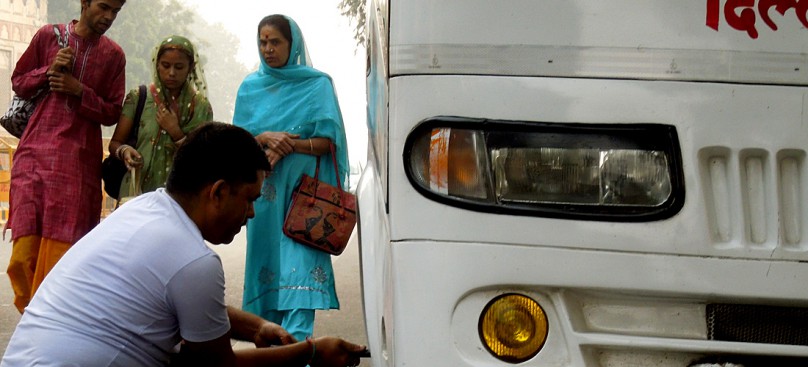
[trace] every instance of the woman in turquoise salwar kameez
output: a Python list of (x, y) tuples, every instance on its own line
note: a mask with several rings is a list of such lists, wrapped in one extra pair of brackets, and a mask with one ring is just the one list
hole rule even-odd
[[(295, 242), (282, 233), (282, 224), (290, 203), (291, 194), (304, 173), (314, 177), (317, 158), (321, 157), (319, 179), (335, 186), (338, 179), (344, 187), (348, 176), (347, 145), (342, 117), (331, 78), (326, 74), (311, 67), (301, 32), (294, 20), (281, 15), (272, 15), (263, 19), (258, 26), (259, 69), (246, 77), (239, 88), (235, 107), (234, 124), (250, 131), (265, 148), (273, 170), (264, 183), (261, 197), (255, 203), (255, 217), (247, 223), (247, 249), (243, 303), (243, 309), (279, 324), (299, 340), (312, 336), (315, 310), (339, 309), (330, 255)], [(333, 143), (336, 148), (337, 174), (334, 169), (329, 147)]]

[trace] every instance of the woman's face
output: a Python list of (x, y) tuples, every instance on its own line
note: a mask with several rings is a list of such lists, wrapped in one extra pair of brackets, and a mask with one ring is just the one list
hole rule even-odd
[(163, 52), (158, 60), (157, 67), (160, 80), (165, 87), (171, 91), (176, 91), (182, 88), (190, 71), (190, 59), (188, 55), (179, 50), (174, 49), (170, 49)]
[(271, 68), (277, 68), (285, 66), (289, 58), (290, 50), (290, 41), (283, 37), (285, 36), (272, 25), (266, 25), (261, 28), (259, 36), (259, 49), (264, 60)]

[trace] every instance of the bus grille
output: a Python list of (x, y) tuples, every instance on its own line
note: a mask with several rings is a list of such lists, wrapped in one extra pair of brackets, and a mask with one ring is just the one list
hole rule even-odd
[[(768, 255), (774, 249), (781, 248), (793, 254), (804, 253), (808, 250), (808, 212), (803, 204), (805, 195), (804, 176), (806, 169), (805, 151), (788, 149), (772, 152), (761, 149), (741, 149), (736, 158), (727, 147), (705, 147), (700, 150), (700, 163), (704, 172), (703, 181), (707, 211), (713, 239), (718, 248), (725, 248), (727, 244), (741, 243), (748, 250), (761, 250)], [(739, 210), (742, 214), (736, 215)]]
[(808, 308), (762, 306), (756, 305), (714, 304), (708, 304), (706, 311), (708, 334), (709, 340), (724, 341), (808, 346)]

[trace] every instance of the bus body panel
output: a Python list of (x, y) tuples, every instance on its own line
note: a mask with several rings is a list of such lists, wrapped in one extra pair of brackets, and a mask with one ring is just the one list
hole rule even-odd
[[(485, 351), (477, 334), (480, 310), (494, 296), (509, 292), (524, 293), (536, 299), (547, 312), (550, 323), (548, 340), (541, 352), (523, 366), (596, 366), (607, 365), (599, 356), (608, 351), (618, 351), (640, 355), (661, 356), (660, 351), (669, 351), (669, 356), (745, 353), (808, 357), (808, 347), (707, 341), (696, 338), (663, 338), (641, 334), (636, 324), (634, 331), (618, 330), (613, 331), (595, 330), (586, 308), (602, 298), (627, 308), (636, 303), (646, 308), (658, 303), (656, 318), (674, 317), (675, 313), (664, 311), (686, 309), (686, 305), (698, 305), (708, 302), (758, 302), (762, 300), (781, 305), (806, 304), (804, 295), (795, 300), (794, 291), (803, 287), (808, 268), (798, 263), (619, 253), (555, 248), (517, 247), (497, 244), (410, 241), (392, 243), (392, 262), (398, 264), (418, 264), (419, 270), (395, 275), (394, 313), (387, 314), (387, 322), (395, 325), (395, 365), (476, 366), (506, 365)], [(689, 324), (684, 320), (675, 320), (675, 328), (697, 330), (704, 325)], [(641, 365), (668, 366), (661, 359)], [(624, 324), (632, 325), (630, 318), (625, 316)]]
[[(801, 4), (785, 8), (782, 16), (776, 9), (751, 6), (755, 0), (743, 2), (728, 0), (647, 1), (629, 0), (608, 0), (547, 1), (515, 0), (501, 1), (493, 4), (484, 0), (434, 2), (426, 0), (392, 2), (390, 7), (389, 50), (389, 75), (440, 74), (526, 75), (719, 81), (808, 85), (808, 44), (805, 40), (808, 6)], [(785, 5), (791, 2), (760, 0), (757, 5)], [(734, 14), (742, 14), (740, 21)], [(763, 9), (768, 16), (764, 20)]]
[[(406, 45), (478, 45), (482, 44), (495, 46), (530, 45), (624, 48), (648, 48), (745, 51), (800, 54), (808, 52), (804, 34), (806, 26), (801, 23), (796, 8), (790, 6), (783, 16), (770, 8), (768, 14), (771, 21), (778, 29), (774, 31), (766, 24), (757, 6), (765, 1), (699, 0), (683, 0), (674, 2), (663, 0), (536, 0), (506, 0), (495, 3), (484, 0), (453, 0), (438, 2), (427, 0), (393, 1), (390, 5), (390, 49)], [(736, 20), (727, 18), (727, 11), (747, 14), (750, 20)], [(758, 36), (753, 39), (745, 29), (754, 29)], [(708, 25), (711, 18), (717, 24), (715, 29)], [(391, 63), (395, 64), (395, 55), (391, 55)], [(768, 2), (775, 5), (788, 1)]]
[[(806, 88), (795, 87), (654, 81), (607, 81), (588, 79), (521, 77), (449, 76), (399, 76), (390, 80), (390, 182), (389, 214), (392, 222), (391, 237), (394, 241), (426, 238), (438, 241), (480, 241), (518, 245), (587, 248), (618, 251), (791, 260), (808, 260), (808, 238), (802, 235), (797, 243), (783, 243), (779, 199), (781, 176), (780, 162), (784, 152), (801, 151), (808, 138), (808, 116), (803, 111), (808, 95)], [(636, 223), (621, 223), (556, 219), (538, 219), (534, 216), (496, 215), (451, 206), (428, 199), (415, 190), (404, 172), (403, 160), (404, 142), (414, 125), (428, 118), (442, 115), (505, 120), (566, 123), (661, 123), (675, 126), (679, 134), (684, 165), (686, 198), (681, 212), (666, 220)], [(748, 154), (761, 157), (764, 165), (765, 208), (749, 208), (744, 192), (749, 186), (743, 175)], [(714, 156), (726, 160), (727, 169), (724, 175), (730, 187), (727, 205), (711, 204), (706, 192), (711, 175), (707, 167)], [(762, 210), (765, 241), (755, 242), (750, 236), (751, 227), (749, 211)], [(718, 237), (719, 226), (708, 213), (708, 209), (729, 213), (729, 238)], [(800, 229), (808, 229), (808, 206), (802, 206), (800, 214)], [(806, 183), (808, 168), (801, 165), (802, 182)], [(798, 188), (803, 198), (808, 197), (808, 185)]]

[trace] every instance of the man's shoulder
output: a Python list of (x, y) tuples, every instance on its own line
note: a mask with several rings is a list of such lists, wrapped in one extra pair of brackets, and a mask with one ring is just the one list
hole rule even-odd
[(61, 30), (65, 30), (67, 26), (67, 24), (63, 23), (47, 23), (43, 25), (38, 29), (38, 32), (47, 32), (53, 34), (54, 30), (54, 26), (56, 26)]
[[(177, 241), (187, 242), (192, 238), (203, 245), (202, 248), (207, 248), (199, 230), (183, 210), (162, 188), (153, 192), (146, 193), (127, 203), (128, 207), (120, 207), (122, 218), (116, 218), (116, 226), (132, 226), (132, 223), (140, 223), (141, 236), (153, 237), (152, 241), (173, 243)], [(113, 218), (114, 214), (107, 219)]]
[(37, 30), (37, 33), (44, 32), (53, 32), (53, 26), (56, 25), (60, 25), (56, 23), (48, 23), (43, 25)]
[(55, 25), (60, 27), (60, 29), (64, 29), (64, 26), (60, 24), (54, 23), (49, 23), (43, 25), (37, 29), (36, 34), (43, 34), (48, 35), (48, 34), (52, 37), (56, 36), (55, 35), (53, 26), (54, 27)]
[(104, 48), (108, 51), (105, 52), (110, 52), (115, 54), (120, 55), (121, 58), (125, 59), (125, 54), (121, 46), (116, 42), (112, 39), (104, 35), (100, 37), (99, 42), (100, 47)]

